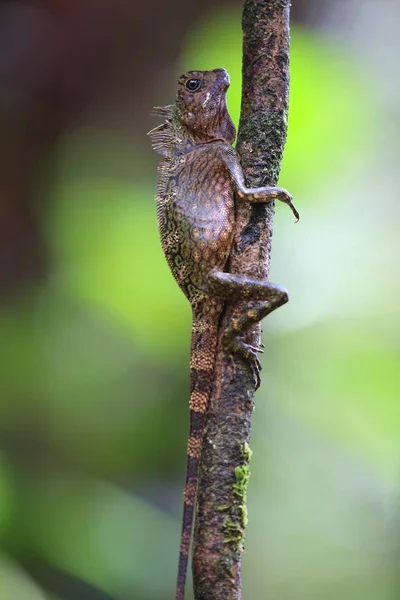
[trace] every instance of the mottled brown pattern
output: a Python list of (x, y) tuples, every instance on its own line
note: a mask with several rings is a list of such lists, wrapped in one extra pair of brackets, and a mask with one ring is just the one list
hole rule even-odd
[[(252, 280), (242, 276), (224, 273), (232, 247), (235, 224), (235, 202), (240, 199), (253, 203), (265, 203), (277, 199), (289, 205), (294, 214), (298, 218), (289, 193), (278, 187), (246, 188), (238, 157), (232, 146), (235, 136), (235, 129), (226, 107), (226, 91), (229, 85), (229, 78), (224, 68), (211, 71), (191, 71), (179, 77), (176, 104), (157, 108), (155, 113), (166, 121), (150, 132), (153, 147), (162, 157), (158, 170), (158, 181), (156, 198), (158, 223), (163, 250), (173, 275), (192, 306), (193, 319), (191, 355), (190, 440), (194, 435), (198, 440), (203, 438), (207, 406), (211, 391), (215, 358), (218, 326), (226, 300), (246, 299), (263, 301), (258, 315), (263, 316), (287, 300), (286, 292), (268, 282)], [(260, 365), (257, 356), (258, 349), (248, 345), (239, 336), (255, 318), (244, 314), (240, 322), (242, 329), (235, 328), (226, 339), (227, 351), (241, 355), (249, 364), (258, 382)], [(193, 494), (193, 501), (184, 503), (182, 539), (190, 539), (198, 475), (199, 455), (192, 456), (189, 442), (186, 482)], [(187, 566), (187, 552), (180, 552), (176, 600), (183, 600)]]
[[(202, 439), (203, 438), (192, 435), (190, 437), (189, 435), (188, 446), (188, 456), (192, 458), (200, 458), (201, 455)], [(204, 410), (202, 411), (198, 411), (200, 412), (204, 412)]]
[[(191, 411), (196, 412), (205, 413), (207, 408), (208, 400), (208, 395), (204, 393), (198, 391), (194, 391), (190, 397), (189, 403), (189, 407)], [(212, 374), (210, 372), (210, 377)]]
[(181, 555), (188, 556), (190, 547), (191, 536), (190, 532), (188, 532), (184, 531), (181, 537), (180, 551)]
[(192, 506), (194, 505), (196, 492), (196, 483), (194, 482), (188, 482), (185, 487), (184, 494), (184, 500), (185, 504)]

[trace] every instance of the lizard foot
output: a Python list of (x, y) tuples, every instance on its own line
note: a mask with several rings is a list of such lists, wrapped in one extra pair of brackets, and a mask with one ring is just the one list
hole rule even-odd
[(289, 206), (296, 219), (297, 220), (294, 222), (298, 222), (300, 218), (300, 216), (298, 212), (293, 203), (293, 198), (291, 194), (284, 189), (282, 188), (277, 187), (276, 190), (276, 198)]
[(233, 355), (237, 355), (243, 358), (248, 364), (256, 382), (256, 390), (260, 387), (261, 379), (260, 374), (262, 367), (258, 357), (258, 353), (263, 353), (262, 347), (252, 345), (247, 343), (240, 339), (236, 338), (233, 342), (231, 341), (225, 346), (225, 350), (229, 352), (230, 360), (230, 369), (231, 381), (235, 380), (236, 371), (233, 359)]

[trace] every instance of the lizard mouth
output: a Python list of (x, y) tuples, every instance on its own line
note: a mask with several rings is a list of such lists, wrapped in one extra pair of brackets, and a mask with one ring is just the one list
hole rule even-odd
[(213, 72), (218, 75), (214, 84), (210, 92), (210, 96), (213, 97), (216, 95), (220, 95), (225, 93), (229, 87), (230, 83), (229, 76), (226, 70), (221, 68), (222, 69), (217, 69)]
[(218, 91), (226, 92), (228, 89), (230, 85), (230, 82), (228, 74), (225, 71), (225, 75), (219, 83)]
[(226, 106), (226, 93), (230, 84), (225, 81), (218, 81), (214, 87), (214, 89), (211, 93), (211, 97), (214, 97), (217, 101), (218, 106), (220, 109)]
[(226, 107), (226, 92), (229, 86), (229, 78), (225, 77), (218, 79), (207, 94), (202, 106), (204, 108), (208, 107), (213, 101), (218, 108), (218, 111)]

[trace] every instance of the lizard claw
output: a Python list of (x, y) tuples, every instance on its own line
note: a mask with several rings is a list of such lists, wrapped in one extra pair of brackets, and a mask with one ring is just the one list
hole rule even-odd
[(293, 196), (283, 188), (277, 188), (278, 191), (277, 198), (284, 203), (286, 203), (290, 208), (295, 217), (296, 221), (295, 220), (296, 224), (299, 220), (300, 216), (298, 212), (293, 203)]
[(300, 216), (292, 201), (293, 199), (294, 198), (290, 195), (285, 198), (286, 199), (281, 198), (282, 201), (288, 205), (296, 219), (295, 222), (296, 223), (300, 220)]
[(260, 348), (255, 347), (248, 344), (243, 343), (243, 352), (242, 357), (247, 361), (253, 376), (256, 382), (255, 390), (259, 389), (261, 382), (261, 378), (260, 373), (262, 369), (262, 366), (258, 357), (258, 353), (263, 352)]
[(246, 344), (247, 348), (252, 352), (256, 353), (264, 353), (264, 349), (263, 351), (264, 346), (260, 344), (260, 346), (256, 346), (248, 344)]
[(260, 373), (262, 369), (262, 367), (257, 354), (264, 352), (261, 347), (252, 345), (247, 343), (242, 340), (236, 338), (226, 349), (229, 353), (230, 359), (230, 369), (229, 367), (232, 382), (235, 378), (236, 372), (233, 356), (235, 354), (242, 357), (247, 362), (256, 382), (255, 390), (256, 390), (260, 387), (261, 381)]
[(288, 206), (291, 208), (292, 212), (294, 215), (296, 220), (295, 221), (296, 224), (300, 219), (300, 216), (297, 210), (293, 204), (291, 200), (289, 203), (288, 201)]
[(229, 362), (229, 366), (228, 368), (230, 376), (230, 380), (231, 384), (235, 379), (236, 375), (236, 367), (233, 358), (233, 354), (231, 353), (229, 353), (228, 358)]

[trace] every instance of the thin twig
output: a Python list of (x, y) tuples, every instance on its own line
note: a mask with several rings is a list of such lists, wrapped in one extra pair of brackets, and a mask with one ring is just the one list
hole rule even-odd
[[(210, 403), (207, 431), (204, 444), (199, 486), (198, 511), (196, 519), (193, 558), (195, 600), (242, 600), (241, 558), (247, 520), (246, 495), (250, 454), (249, 443), (254, 399), (255, 382), (247, 365), (240, 359), (234, 359), (234, 380), (230, 358), (222, 351), (221, 339), (228, 322), (237, 314), (238, 306), (227, 306), (220, 330), (220, 341), (217, 354), (214, 392)], [(245, 0), (242, 23), (244, 32), (243, 55), (243, 85), (241, 115), (237, 147), (249, 186), (273, 185), (277, 183), (286, 136), (289, 86), (289, 22), (290, 0)], [(274, 211), (273, 205), (258, 205), (253, 208), (241, 203), (237, 213), (237, 231), (229, 271), (267, 280), (269, 272), (272, 226)], [(260, 342), (261, 325), (249, 331), (249, 342), (256, 345)]]

